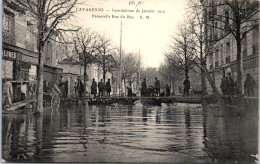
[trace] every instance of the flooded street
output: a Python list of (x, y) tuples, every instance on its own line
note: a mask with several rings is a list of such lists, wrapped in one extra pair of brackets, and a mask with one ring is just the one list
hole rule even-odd
[(51, 113), (51, 109), (45, 110), (41, 117), (30, 114), (4, 114), (2, 117), (2, 156), (6, 161), (47, 162), (254, 162), (255, 158), (251, 156), (257, 154), (258, 134), (258, 113), (257, 109), (247, 109), (247, 111), (242, 112), (237, 109), (229, 109), (211, 108), (203, 109), (201, 105), (197, 104), (177, 104), (176, 106), (163, 104), (162, 106), (143, 106), (140, 102), (133, 106), (122, 105), (100, 106), (92, 106), (72, 105), (69, 107), (61, 107), (59, 111)]

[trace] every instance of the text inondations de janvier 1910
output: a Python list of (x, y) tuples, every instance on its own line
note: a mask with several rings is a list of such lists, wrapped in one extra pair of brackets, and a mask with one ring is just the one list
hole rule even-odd
[(152, 19), (155, 14), (159, 15), (167, 13), (166, 12), (166, 11), (162, 9), (157, 9), (147, 8), (142, 5), (144, 5), (144, 1), (126, 1), (126, 7), (122, 8), (113, 7), (111, 8), (102, 8), (104, 7), (98, 8), (82, 8), (78, 7), (74, 9), (78, 12), (86, 12), (91, 14), (91, 18), (100, 18), (119, 19), (142, 19), (147, 20)]

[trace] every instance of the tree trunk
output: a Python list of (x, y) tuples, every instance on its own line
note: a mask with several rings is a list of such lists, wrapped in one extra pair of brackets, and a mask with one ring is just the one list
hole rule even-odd
[(185, 68), (185, 75), (187, 79), (188, 77), (188, 70), (189, 69)]
[(84, 85), (83, 89), (84, 87), (83, 96), (83, 104), (86, 104), (86, 84), (87, 76), (86, 69), (87, 65), (85, 63), (84, 65)]
[(39, 32), (38, 35), (38, 59), (37, 76), (37, 83), (36, 100), (36, 108), (35, 113), (43, 113), (43, 66), (44, 68), (43, 61), (43, 50), (44, 46), (43, 37), (42, 27), (40, 23), (38, 25)]
[(43, 115), (38, 115), (38, 113), (35, 117), (34, 115), (35, 127), (35, 139), (37, 140), (37, 144), (35, 146), (35, 155), (37, 156), (42, 154), (43, 140)]
[(238, 96), (241, 96), (242, 92), (242, 78), (241, 63), (241, 42), (239, 38), (237, 41), (237, 92)]
[(201, 41), (200, 46), (200, 56), (201, 72), (201, 83), (202, 99), (202, 105), (206, 105), (207, 104), (206, 101), (206, 85), (205, 70), (202, 68), (206, 67), (205, 65), (206, 63), (203, 56), (203, 44)]
[(103, 81), (105, 84), (106, 74), (105, 70), (103, 70), (103, 71)]
[(42, 113), (43, 111), (43, 60), (41, 49), (39, 53), (39, 60), (38, 58), (39, 63), (38, 61), (39, 64), (37, 68), (37, 84), (36, 101), (36, 111), (34, 112), (38, 113)]

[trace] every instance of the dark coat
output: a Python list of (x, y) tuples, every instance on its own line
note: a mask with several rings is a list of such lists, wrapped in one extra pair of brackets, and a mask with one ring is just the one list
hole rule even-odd
[(190, 81), (187, 79), (185, 79), (183, 83), (184, 87), (188, 89), (190, 89)]
[(244, 84), (244, 88), (246, 89), (250, 89), (255, 87), (256, 83), (255, 81), (251, 76), (247, 76)]
[(107, 81), (105, 86), (106, 88), (106, 90), (107, 92), (111, 92), (111, 85), (109, 81)]
[(132, 90), (131, 88), (128, 88), (128, 92), (127, 96), (130, 97), (132, 97), (132, 93), (133, 95)]
[(146, 95), (147, 89), (146, 81), (142, 81), (141, 86), (141, 94), (142, 96)]
[(104, 83), (103, 82), (99, 82), (98, 85), (99, 91), (103, 91), (104, 89)]
[(160, 81), (157, 79), (155, 82), (155, 88), (158, 89), (160, 88)]
[(80, 81), (78, 81), (77, 87), (79, 95), (80, 93), (81, 95), (84, 91), (84, 84)]
[(97, 82), (95, 81), (93, 81), (91, 87), (91, 94), (97, 94)]
[(166, 96), (170, 96), (170, 89), (169, 85), (166, 85)]

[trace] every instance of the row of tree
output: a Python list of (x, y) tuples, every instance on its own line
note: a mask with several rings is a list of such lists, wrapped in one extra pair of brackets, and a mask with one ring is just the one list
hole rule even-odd
[(101, 35), (92, 31), (89, 29), (80, 28), (79, 30), (71, 32), (71, 36), (67, 38), (70, 39), (66, 44), (73, 44), (73, 49), (76, 51), (69, 57), (84, 67), (84, 95), (83, 99), (85, 102), (86, 94), (86, 90), (85, 88), (87, 79), (87, 69), (88, 65), (94, 63), (98, 65), (101, 69), (103, 74), (103, 80), (106, 81), (106, 72), (120, 71), (119, 74), (121, 74), (121, 82), (123, 79), (124, 88), (126, 88), (127, 82), (130, 87), (135, 80), (137, 76), (132, 76), (137, 72), (140, 65), (140, 59), (137, 55), (137, 53), (121, 51), (122, 53), (120, 56), (120, 49), (113, 45), (111, 39), (107, 38), (105, 35)]
[[(215, 51), (215, 43), (227, 36), (232, 36), (236, 44), (237, 76), (238, 94), (241, 98), (242, 90), (242, 72), (241, 65), (242, 61), (241, 54), (242, 40), (245, 38), (246, 34), (254, 28), (258, 26), (259, 22), (259, 1), (237, 0), (232, 1), (226, 0), (212, 1), (204, 0), (206, 1), (196, 0), (189, 0), (187, 11), (186, 13), (187, 17), (183, 23), (179, 25), (178, 30), (171, 38), (171, 43), (168, 50), (165, 53), (165, 62), (161, 67), (165, 70), (166, 74), (165, 79), (170, 79), (174, 80), (180, 72), (185, 72), (185, 76), (187, 77), (190, 70), (197, 66), (201, 69), (201, 86), (204, 96), (205, 94), (205, 79), (207, 77), (212, 87), (214, 92), (218, 94), (218, 92), (212, 80), (208, 75), (206, 67), (206, 58)], [(172, 72), (171, 76), (168, 72)]]
[[(136, 72), (137, 66), (141, 62), (138, 63), (136, 56), (134, 58), (133, 53), (125, 53), (119, 58), (118, 49), (114, 45), (113, 47), (111, 40), (104, 36), (105, 35), (100, 35), (90, 31), (89, 29), (85, 29), (78, 27), (76, 27), (69, 22), (75, 15), (76, 10), (73, 9), (78, 5), (83, 5), (77, 0), (17, 0), (18, 4), (24, 9), (25, 13), (29, 15), (37, 24), (37, 49), (38, 57), (37, 78), (36, 109), (36, 113), (43, 113), (43, 68), (44, 64), (43, 60), (44, 50), (46, 44), (49, 39), (51, 39), (51, 36), (56, 35), (60, 37), (58, 42), (62, 44), (68, 44), (73, 45), (74, 52), (69, 57), (76, 61), (80, 64), (84, 66), (84, 88), (86, 85), (86, 76), (87, 78), (86, 69), (89, 64), (94, 62), (98, 64), (102, 68), (103, 72), (103, 79), (105, 80), (106, 72), (111, 71), (120, 67), (120, 61), (124, 62), (127, 66), (123, 67), (123, 72), (122, 79), (129, 79), (130, 75), (134, 72)], [(86, 89), (84, 89), (84, 99), (86, 95)], [(129, 83), (132, 83), (130, 79)]]

